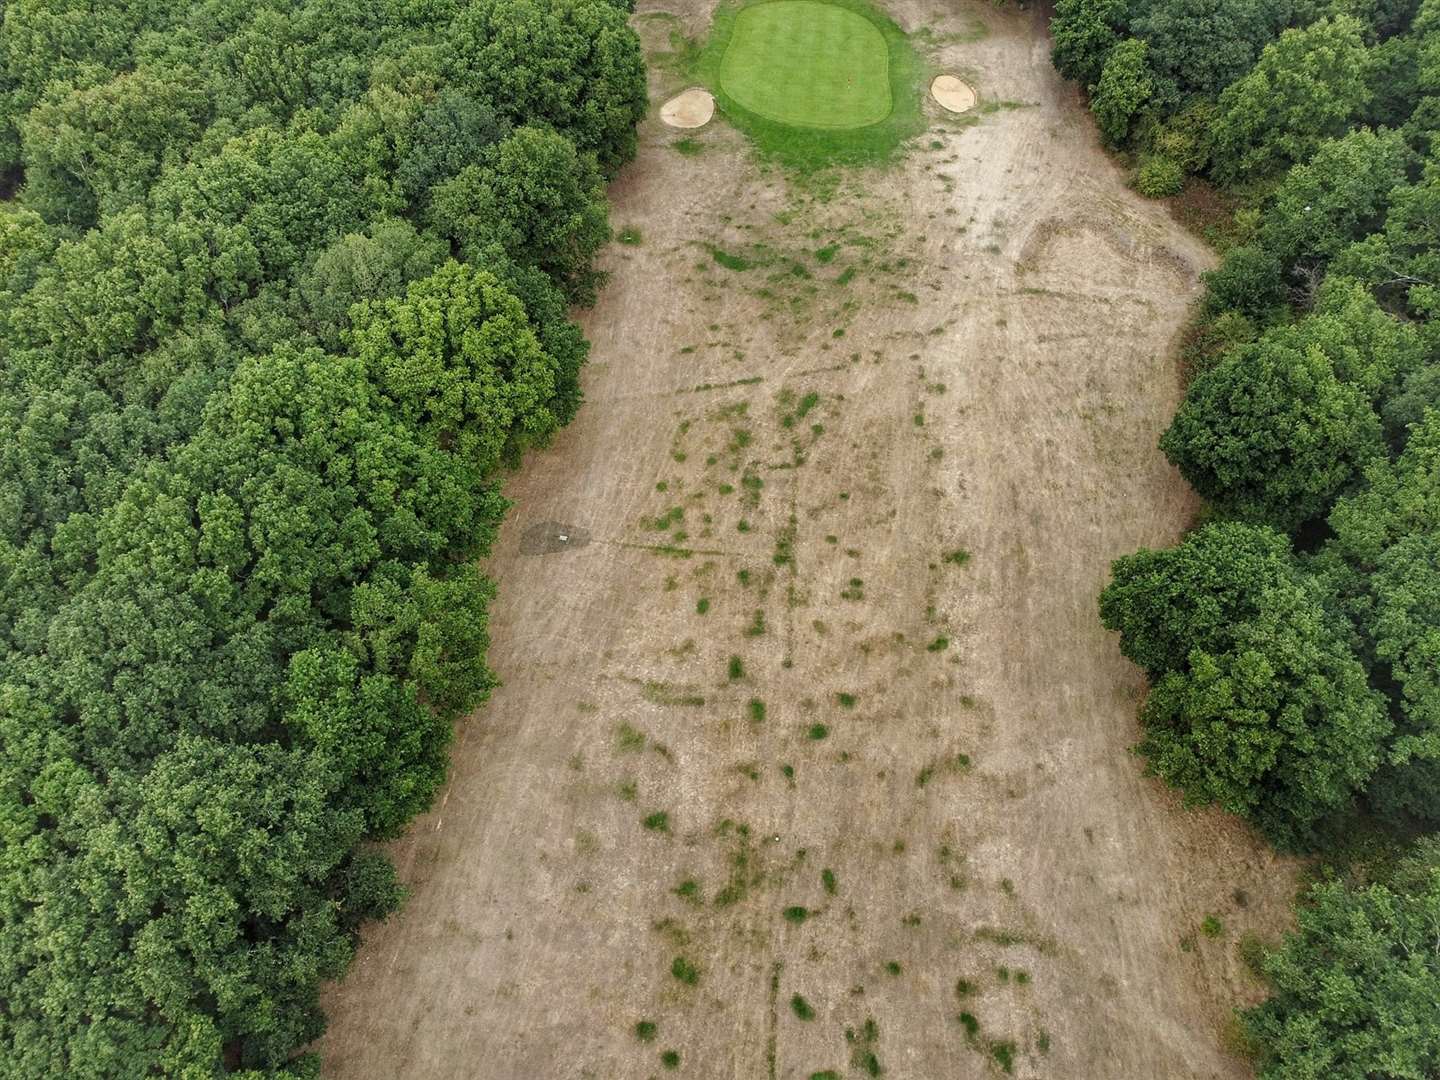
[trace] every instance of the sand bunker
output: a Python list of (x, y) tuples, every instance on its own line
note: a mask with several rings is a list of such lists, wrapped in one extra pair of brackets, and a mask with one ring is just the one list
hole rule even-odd
[(698, 128), (709, 122), (714, 112), (714, 99), (710, 93), (700, 88), (690, 88), (663, 104), (660, 115), (664, 123), (677, 128)]
[(951, 75), (940, 75), (934, 79), (931, 85), (931, 93), (935, 100), (946, 110), (956, 113), (963, 113), (976, 105), (976, 95), (974, 90), (959, 79)]

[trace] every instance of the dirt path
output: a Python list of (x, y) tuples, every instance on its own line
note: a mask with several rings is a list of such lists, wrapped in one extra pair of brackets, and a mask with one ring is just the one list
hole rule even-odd
[[(1141, 681), (1097, 623), (1094, 601), (1115, 555), (1174, 539), (1195, 504), (1154, 446), (1180, 391), (1167, 351), (1210, 256), (1156, 208), (1128, 193), (1074, 97), (1050, 70), (1040, 16), (902, 2), (891, 11), (906, 28), (931, 27), (938, 65), (977, 87), (982, 105), (964, 118), (940, 112), (904, 168), (851, 178), (820, 198), (757, 168), (723, 122), (690, 137), (648, 120), (639, 158), (612, 189), (615, 226), (638, 228), (641, 243), (608, 252), (612, 282), (583, 322), (595, 345), (581, 418), (507, 486), (515, 504), (490, 567), (500, 581), (491, 660), (506, 684), (458, 734), (451, 785), (393, 852), (414, 896), (396, 920), (370, 929), (351, 975), (328, 996), (327, 1075), (351, 1080), (617, 1080), (665, 1075), (741, 1080), (805, 1080), (815, 1073), (920, 1080), (956, 1077), (1172, 1078), (1245, 1076), (1223, 1042), (1228, 1002), (1250, 992), (1234, 947), (1242, 932), (1280, 925), (1291, 885), (1260, 844), (1220, 814), (1184, 812), (1129, 754)], [(639, 15), (648, 43), (661, 46), (673, 20)], [(685, 85), (656, 69), (656, 102)], [(683, 24), (699, 32), (710, 10), (697, 4)], [(1198, 930), (1208, 913), (1224, 921), (1216, 937)], [(653, 1042), (635, 1036), (640, 1020), (659, 1025)]]

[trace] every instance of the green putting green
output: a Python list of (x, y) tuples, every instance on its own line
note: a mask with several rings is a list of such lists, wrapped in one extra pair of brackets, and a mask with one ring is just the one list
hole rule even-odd
[(725, 93), (743, 108), (770, 120), (794, 126), (828, 129), (861, 128), (885, 120), (892, 112), (889, 44), (878, 26), (852, 10), (815, 0), (774, 0), (740, 9), (720, 64), (719, 81)]

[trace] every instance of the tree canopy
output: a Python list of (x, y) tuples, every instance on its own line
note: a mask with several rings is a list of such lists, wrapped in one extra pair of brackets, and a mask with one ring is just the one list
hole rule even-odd
[[(1440, 336), (1440, 10), (1437, 0), (1317, 0), (1293, 3), (1061, 0), (1052, 23), (1056, 68), (1085, 85), (1100, 133), (1134, 165), (1136, 188), (1153, 197), (1217, 185), (1229, 209), (1205, 227), (1221, 251), (1185, 346), (1187, 392), (1159, 446), (1207, 503), (1199, 526), (1170, 551), (1143, 551), (1116, 560), (1099, 615), (1151, 682), (1140, 712), (1148, 767), (1195, 802), (1219, 804), (1257, 824), (1276, 845), (1319, 852), (1335, 876), (1300, 905), (1300, 928), (1265, 964), (1274, 996), (1244, 1016), (1266, 1080), (1325, 1076), (1412, 1080), (1440, 1069), (1434, 953), (1436, 830), (1440, 825)], [(1404, 869), (1371, 881), (1354, 881), (1354, 836), (1368, 837)]]
[(1244, 1014), (1244, 1027), (1263, 1050), (1259, 1073), (1263, 1080), (1304, 1080), (1322, 1075), (1340, 1080), (1424, 1077), (1440, 1072), (1440, 1044), (1434, 1034), (1440, 1026), (1440, 955), (1435, 946), (1435, 927), (1440, 921), (1440, 851), (1433, 840), (1425, 842), (1383, 880), (1356, 884), (1335, 880), (1312, 887), (1298, 913), (1299, 927), (1263, 965), (1275, 994)]
[(301, 1049), (323, 1031), (319, 984), (345, 973), (361, 922), (389, 914), (402, 899), (392, 866), (367, 845), (398, 834), (444, 782), (452, 723), (489, 695), (487, 610), (495, 588), (473, 565), (488, 550), (505, 509), (498, 474), (575, 415), (587, 346), (566, 307), (594, 296), (593, 256), (609, 236), (602, 181), (632, 155), (646, 91), (639, 46), (619, 7), (604, 0), (481, 0), (451, 4), (289, 0), (264, 5), (13, 0), (0, 6), (0, 189), (18, 179), (17, 197), (0, 203), (0, 835), (0, 1071), (11, 1077), (315, 1077), (319, 1064)]

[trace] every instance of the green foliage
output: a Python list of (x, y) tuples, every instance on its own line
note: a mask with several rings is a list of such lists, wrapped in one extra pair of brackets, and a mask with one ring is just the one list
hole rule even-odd
[(1367, 83), (1368, 57), (1362, 37), (1361, 24), (1350, 15), (1323, 19), (1306, 28), (1286, 30), (1276, 42), (1266, 46), (1253, 70), (1222, 92), (1213, 136), (1217, 175), (1226, 182), (1266, 177), (1309, 157), (1325, 138), (1342, 136), (1350, 120), (1367, 105), (1370, 91)]
[(1374, 132), (1364, 127), (1320, 144), (1309, 160), (1290, 169), (1269, 202), (1256, 240), (1285, 267), (1313, 270), (1324, 266), (1350, 243), (1361, 239), (1382, 224), (1392, 191), (1406, 183), (1413, 156), (1398, 132)]
[(1391, 295), (1398, 293), (1414, 314), (1432, 317), (1439, 308), (1435, 283), (1440, 280), (1440, 245), (1436, 244), (1434, 223), (1440, 211), (1440, 163), (1432, 158), (1426, 165), (1423, 178), (1417, 183), (1398, 186), (1389, 193), (1387, 211), (1382, 229), (1359, 241), (1336, 256), (1333, 270), (1359, 278)]
[(340, 348), (344, 333), (350, 326), (349, 312), (356, 303), (399, 297), (410, 283), (427, 276), (445, 261), (449, 251), (441, 239), (420, 233), (405, 220), (379, 219), (361, 232), (347, 234), (325, 248), (296, 284), (299, 317), (305, 320), (311, 333), (327, 348)]
[(1205, 306), (1212, 313), (1236, 312), (1258, 322), (1272, 321), (1285, 302), (1284, 270), (1279, 259), (1272, 253), (1254, 245), (1242, 245), (1230, 249), (1218, 268), (1203, 275), (1207, 290)]
[(1432, 411), (1414, 430), (1399, 459), (1376, 461), (1368, 471), (1366, 488), (1337, 504), (1329, 519), (1334, 535), (1321, 554), (1321, 563), (1361, 633), (1365, 653), (1386, 675), (1385, 682), (1394, 688), (1398, 730), (1370, 795), (1380, 811), (1400, 819), (1415, 818), (1432, 828), (1440, 819), (1440, 685), (1436, 678), (1435, 650), (1440, 644), (1440, 612), (1436, 608), (1435, 536), (1440, 536), (1440, 412)]
[(1127, 38), (1111, 50), (1091, 97), (1091, 107), (1102, 135), (1112, 144), (1120, 144), (1128, 133), (1132, 119), (1152, 94), (1152, 83), (1148, 73), (1146, 43), (1135, 38)]
[(1420, 347), (1415, 333), (1384, 314), (1368, 294), (1341, 279), (1325, 289), (1314, 314), (1299, 324), (1269, 330), (1257, 343), (1235, 349), (1194, 381), (1160, 446), (1199, 492), (1244, 520), (1275, 523), (1288, 531), (1328, 512), (1334, 500), (1357, 482), (1367, 463), (1385, 451), (1377, 405), (1404, 373), (1419, 365)]
[(1222, 521), (1194, 531), (1176, 548), (1159, 551), (1144, 550), (1116, 560), (1112, 567), (1112, 580), (1100, 596), (1100, 617), (1106, 628), (1120, 633), (1120, 651), (1155, 679), (1170, 671), (1183, 670), (1193, 649), (1215, 652), (1226, 648), (1236, 627), (1260, 615), (1266, 588), (1295, 577), (1298, 567), (1283, 536), (1270, 529)]
[(1324, 1075), (1343, 1080), (1432, 1076), (1440, 1069), (1440, 955), (1435, 948), (1435, 926), (1440, 923), (1440, 853), (1433, 839), (1421, 843), (1387, 880), (1357, 886), (1334, 880), (1312, 887), (1298, 913), (1299, 929), (1263, 962), (1274, 996), (1243, 1014), (1244, 1029), (1260, 1050), (1259, 1076), (1264, 1080), (1293, 1080)]
[(517, 262), (538, 267), (565, 290), (571, 301), (592, 302), (598, 278), (591, 266), (595, 253), (611, 238), (608, 216), (602, 197), (598, 169), (567, 140), (549, 129), (521, 127), (486, 152), (480, 164), (470, 165), (434, 189), (429, 216), (437, 232), (449, 238), (466, 258), (479, 262), (489, 246), (496, 245)]
[[(586, 345), (566, 306), (595, 286), (589, 258), (608, 235), (596, 161), (611, 169), (631, 155), (645, 88), (639, 45), (616, 6), (603, 2), (358, 5), (349, 0), (290, 0), (261, 7), (28, 0), (4, 7), (0, 35), (0, 173), (23, 167), (24, 188), (0, 210), (0, 819), (7, 859), (0, 871), (0, 1067), (6, 1076), (317, 1076), (318, 1061), (300, 1051), (323, 1031), (318, 986), (345, 973), (361, 923), (391, 913), (403, 897), (391, 863), (369, 843), (398, 835), (444, 781), (452, 722), (489, 695), (487, 608), (494, 588), (473, 566), (492, 541), (505, 507), (496, 474), (574, 415)], [(496, 212), (443, 236), (424, 229), (438, 198), (472, 168), (470, 195)], [(478, 43), (511, 58), (497, 71), (461, 48)]]
[(1216, 803), (1255, 822), (1277, 843), (1296, 848), (1314, 844), (1314, 831), (1326, 817), (1349, 811), (1353, 798), (1379, 764), (1381, 743), (1392, 727), (1381, 697), (1368, 686), (1364, 669), (1350, 652), (1345, 628), (1332, 613), (1320, 584), (1287, 560), (1283, 538), (1270, 531), (1231, 523), (1206, 526), (1172, 552), (1144, 552), (1115, 562), (1115, 580), (1102, 597), (1102, 617), (1109, 628), (1120, 630), (1126, 655), (1142, 658), (1155, 681), (1140, 715), (1146, 733), (1139, 747), (1151, 769), (1196, 803)]
[[(1239, 206), (1231, 226), (1210, 233), (1229, 249), (1206, 281), (1204, 311), (1185, 351), (1194, 379), (1161, 446), (1213, 506), (1203, 527), (1170, 552), (1142, 552), (1117, 561), (1100, 613), (1153, 683), (1141, 714), (1149, 766), (1193, 801), (1213, 801), (1245, 816), (1285, 847), (1333, 847), (1356, 811), (1403, 836), (1440, 826), (1440, 355), (1440, 232), (1440, 143), (1440, 6), (1433, 0), (1345, 0), (1281, 9), (1265, 4), (1140, 0), (1095, 34), (1144, 40), (1153, 94), (1133, 119), (1102, 99), (1096, 115), (1140, 152), (1142, 176), (1162, 160), (1228, 185), (1221, 202)], [(1331, 882), (1314, 889), (1300, 913), (1301, 928), (1267, 963), (1275, 997), (1244, 1015), (1263, 1078), (1429, 1076), (1440, 1068), (1433, 939), (1436, 849), (1427, 841), (1395, 880)], [(1062, 2), (1056, 13), (1071, 16), (1083, 5)], [(1160, 188), (1177, 182), (1165, 167)], [(1217, 917), (1201, 931), (1223, 932)]]
[(634, 156), (636, 145), (634, 126), (643, 117), (647, 102), (644, 61), (623, 10), (609, 3), (575, 3), (570, 0), (473, 0), (460, 8), (444, 37), (447, 74), (463, 89), (492, 105), (511, 124), (546, 124), (569, 139), (578, 151), (591, 153), (608, 173)]
[(1127, 5), (1124, 0), (1057, 0), (1050, 26), (1052, 42), (1051, 60), (1057, 70), (1064, 76), (1087, 87), (1098, 81), (1111, 51), (1120, 41)]
[(698, 984), (700, 977), (700, 970), (683, 956), (676, 956), (673, 961), (670, 969), (672, 976), (683, 984), (689, 986), (694, 986)]
[(1155, 0), (1140, 6), (1141, 12), (1130, 22), (1129, 33), (1147, 42), (1149, 67), (1156, 80), (1158, 94), (1168, 101), (1177, 101), (1195, 94), (1211, 97), (1248, 72), (1266, 44), (1286, 23), (1289, 5), (1280, 0)]
[(1160, 198), (1178, 194), (1184, 186), (1184, 171), (1174, 160), (1154, 154), (1143, 159), (1137, 172), (1135, 184), (1137, 190), (1143, 195), (1149, 198)]
[(1201, 99), (1191, 102), (1187, 107), (1149, 130), (1147, 142), (1151, 156), (1164, 158), (1174, 163), (1183, 174), (1200, 173), (1209, 164), (1211, 152), (1211, 129), (1214, 122), (1215, 110), (1214, 103)]

